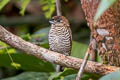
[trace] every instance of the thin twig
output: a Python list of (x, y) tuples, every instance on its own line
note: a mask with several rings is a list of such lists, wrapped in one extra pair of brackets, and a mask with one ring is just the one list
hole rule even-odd
[(62, 15), (61, 8), (61, 4), (60, 0), (56, 0), (56, 6), (57, 16), (61, 16)]
[(96, 40), (92, 38), (92, 34), (90, 37), (90, 41), (89, 46), (84, 58), (83, 63), (82, 63), (76, 78), (76, 80), (80, 80), (82, 76), (82, 74), (87, 63), (89, 55), (91, 56), (91, 55), (93, 56), (91, 58), (94, 58), (94, 59), (92, 59), (90, 59), (95, 61), (95, 58), (95, 55), (94, 57), (92, 54), (97, 55), (95, 54), (96, 48)]
[(88, 54), (89, 50), (88, 49), (86, 53), (83, 61), (80, 68), (76, 78), (76, 80), (80, 80), (82, 76), (82, 74), (86, 65), (87, 61), (88, 61), (89, 53)]

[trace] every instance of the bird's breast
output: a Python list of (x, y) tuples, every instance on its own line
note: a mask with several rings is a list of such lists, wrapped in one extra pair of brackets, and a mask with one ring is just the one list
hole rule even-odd
[(68, 29), (65, 27), (51, 27), (50, 31), (49, 32), (49, 43), (50, 47), (53, 51), (67, 53), (65, 52), (70, 51), (71, 45), (71, 38), (70, 40), (71, 37), (69, 29)]

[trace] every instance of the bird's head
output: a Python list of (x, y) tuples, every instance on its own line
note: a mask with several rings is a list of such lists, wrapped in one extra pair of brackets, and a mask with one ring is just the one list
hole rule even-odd
[(69, 23), (67, 19), (63, 16), (56, 16), (52, 17), (53, 18), (49, 21), (52, 25), (53, 24), (61, 26), (64, 25), (69, 26)]

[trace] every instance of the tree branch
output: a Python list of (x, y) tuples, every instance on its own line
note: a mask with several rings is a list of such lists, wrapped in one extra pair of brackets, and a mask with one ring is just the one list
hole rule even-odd
[(56, 0), (56, 4), (57, 16), (61, 16), (62, 15), (61, 10), (61, 4), (60, 0)]
[[(27, 54), (32, 55), (40, 59), (46, 60), (46, 61), (57, 64), (67, 67), (77, 69), (79, 69), (81, 64), (82, 64), (83, 60), (81, 59), (79, 59), (74, 57), (68, 56), (64, 56), (66, 55), (55, 53), (57, 52), (50, 51), (46, 49), (39, 46), (33, 44), (24, 40), (17, 36), (9, 32), (4, 28), (1, 25), (0, 27), (0, 40), (15, 48), (20, 50), (26, 53)], [(119, 67), (111, 66), (104, 65), (96, 62), (88, 61), (86, 66), (84, 70), (86, 71), (84, 72), (95, 73), (102, 75), (109, 74), (107, 73), (113, 72), (119, 69), (120, 69)]]

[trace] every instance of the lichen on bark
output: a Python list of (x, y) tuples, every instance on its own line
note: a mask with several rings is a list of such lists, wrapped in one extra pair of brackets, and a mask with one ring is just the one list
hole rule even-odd
[(113, 5), (103, 13), (97, 21), (98, 22), (94, 23), (94, 17), (96, 13), (98, 6), (101, 0), (81, 0), (82, 7), (85, 14), (86, 19), (88, 22), (88, 26), (89, 26), (91, 30), (92, 38), (96, 40), (97, 46), (97, 50), (99, 54), (99, 56), (101, 56), (103, 63), (106, 64), (114, 66), (120, 66), (120, 0), (118, 0), (116, 4)]

